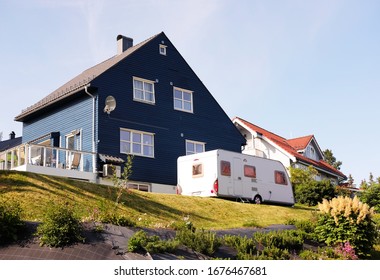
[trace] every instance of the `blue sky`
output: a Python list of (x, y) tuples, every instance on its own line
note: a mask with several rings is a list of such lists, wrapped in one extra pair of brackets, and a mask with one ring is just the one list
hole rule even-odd
[(362, 179), (368, 179), (370, 171), (376, 177), (380, 176), (380, 149), (376, 146), (380, 135), (379, 123), (380, 89), (380, 1), (320, 0), (301, 1), (247, 0), (160, 0), (34, 0), (22, 1), (0, 0), (0, 95), (0, 130), (5, 140), (13, 129), (17, 135), (22, 135), (22, 124), (12, 121), (22, 110), (38, 101), (84, 70), (116, 54), (116, 35), (121, 34), (133, 38), (136, 44), (151, 36), (164, 31), (169, 38), (230, 117), (238, 116), (286, 138), (292, 138), (314, 134), (322, 150), (331, 149), (338, 160), (343, 162), (341, 170), (347, 175), (351, 173), (358, 185)]

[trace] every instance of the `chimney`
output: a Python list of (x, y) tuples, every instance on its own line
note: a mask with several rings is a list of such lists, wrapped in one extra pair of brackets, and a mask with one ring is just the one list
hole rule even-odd
[(122, 36), (124, 35), (118, 35), (117, 38), (117, 53), (118, 55), (122, 53), (128, 49), (129, 48), (133, 46), (133, 39), (128, 37)]
[(9, 135), (9, 139), (15, 139), (15, 133), (13, 130)]

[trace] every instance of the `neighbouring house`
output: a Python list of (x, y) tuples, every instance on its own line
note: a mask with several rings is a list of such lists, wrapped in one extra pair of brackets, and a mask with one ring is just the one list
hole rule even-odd
[(281, 161), (286, 168), (292, 167), (299, 168), (305, 168), (312, 165), (319, 173), (317, 180), (328, 179), (337, 185), (342, 181), (346, 180), (347, 178), (343, 173), (330, 165), (324, 160), (324, 155), (316, 140), (314, 135), (310, 135), (292, 139), (286, 139), (282, 137), (238, 117), (234, 117), (232, 121), (246, 139), (247, 143), (244, 148), (243, 153)]
[[(22, 146), (12, 152), (21, 159), (7, 168), (83, 179), (102, 183), (110, 180), (109, 175), (116, 169), (110, 169), (110, 165), (122, 166), (128, 155), (133, 155), (133, 170), (130, 178), (132, 187), (148, 191), (173, 193), (177, 182), (177, 158), (182, 155), (217, 149), (222, 149), (239, 152), (246, 142), (244, 138), (215, 99), (165, 34), (162, 32), (134, 46), (132, 39), (121, 35), (117, 36), (117, 54), (109, 59), (86, 70), (35, 104), (22, 111), (15, 119), (23, 124)], [(115, 172), (120, 172), (118, 167)]]
[(9, 135), (9, 139), (7, 140), (0, 141), (0, 152), (10, 149), (21, 144), (22, 142), (22, 137), (16, 137), (16, 135), (14, 131), (12, 131)]
[[(8, 140), (0, 141), (0, 170), (5, 169), (6, 164), (7, 164), (12, 161), (12, 154), (10, 153), (5, 152), (15, 147), (19, 146), (22, 142), (22, 137), (16, 137), (16, 135), (14, 131), (13, 131), (9, 134), (9, 138)], [(14, 162), (15, 158), (13, 155), (13, 160)]]

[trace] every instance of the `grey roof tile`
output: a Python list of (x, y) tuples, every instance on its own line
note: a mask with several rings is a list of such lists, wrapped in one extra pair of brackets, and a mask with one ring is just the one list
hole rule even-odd
[(106, 71), (134, 52), (159, 35), (159, 33), (129, 48), (121, 54), (114, 56), (86, 70), (66, 83), (50, 94), (33, 105), (25, 109), (17, 116), (15, 118), (16, 121), (23, 121), (25, 117), (40, 110), (41, 109), (53, 104), (58, 101), (68, 97), (78, 92), (84, 88), (84, 87), (89, 85), (92, 80)]

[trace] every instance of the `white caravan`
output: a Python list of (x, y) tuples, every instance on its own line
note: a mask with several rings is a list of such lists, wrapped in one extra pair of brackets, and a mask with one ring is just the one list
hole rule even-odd
[(247, 200), (258, 204), (263, 202), (290, 205), (294, 205), (294, 196), (292, 186), (285, 168), (281, 162), (254, 156), (223, 150), (218, 149), (201, 153), (183, 156), (179, 157), (177, 161), (177, 174), (178, 180), (177, 189), (177, 193), (183, 195), (208, 197), (213, 196), (238, 199), (245, 201)]

